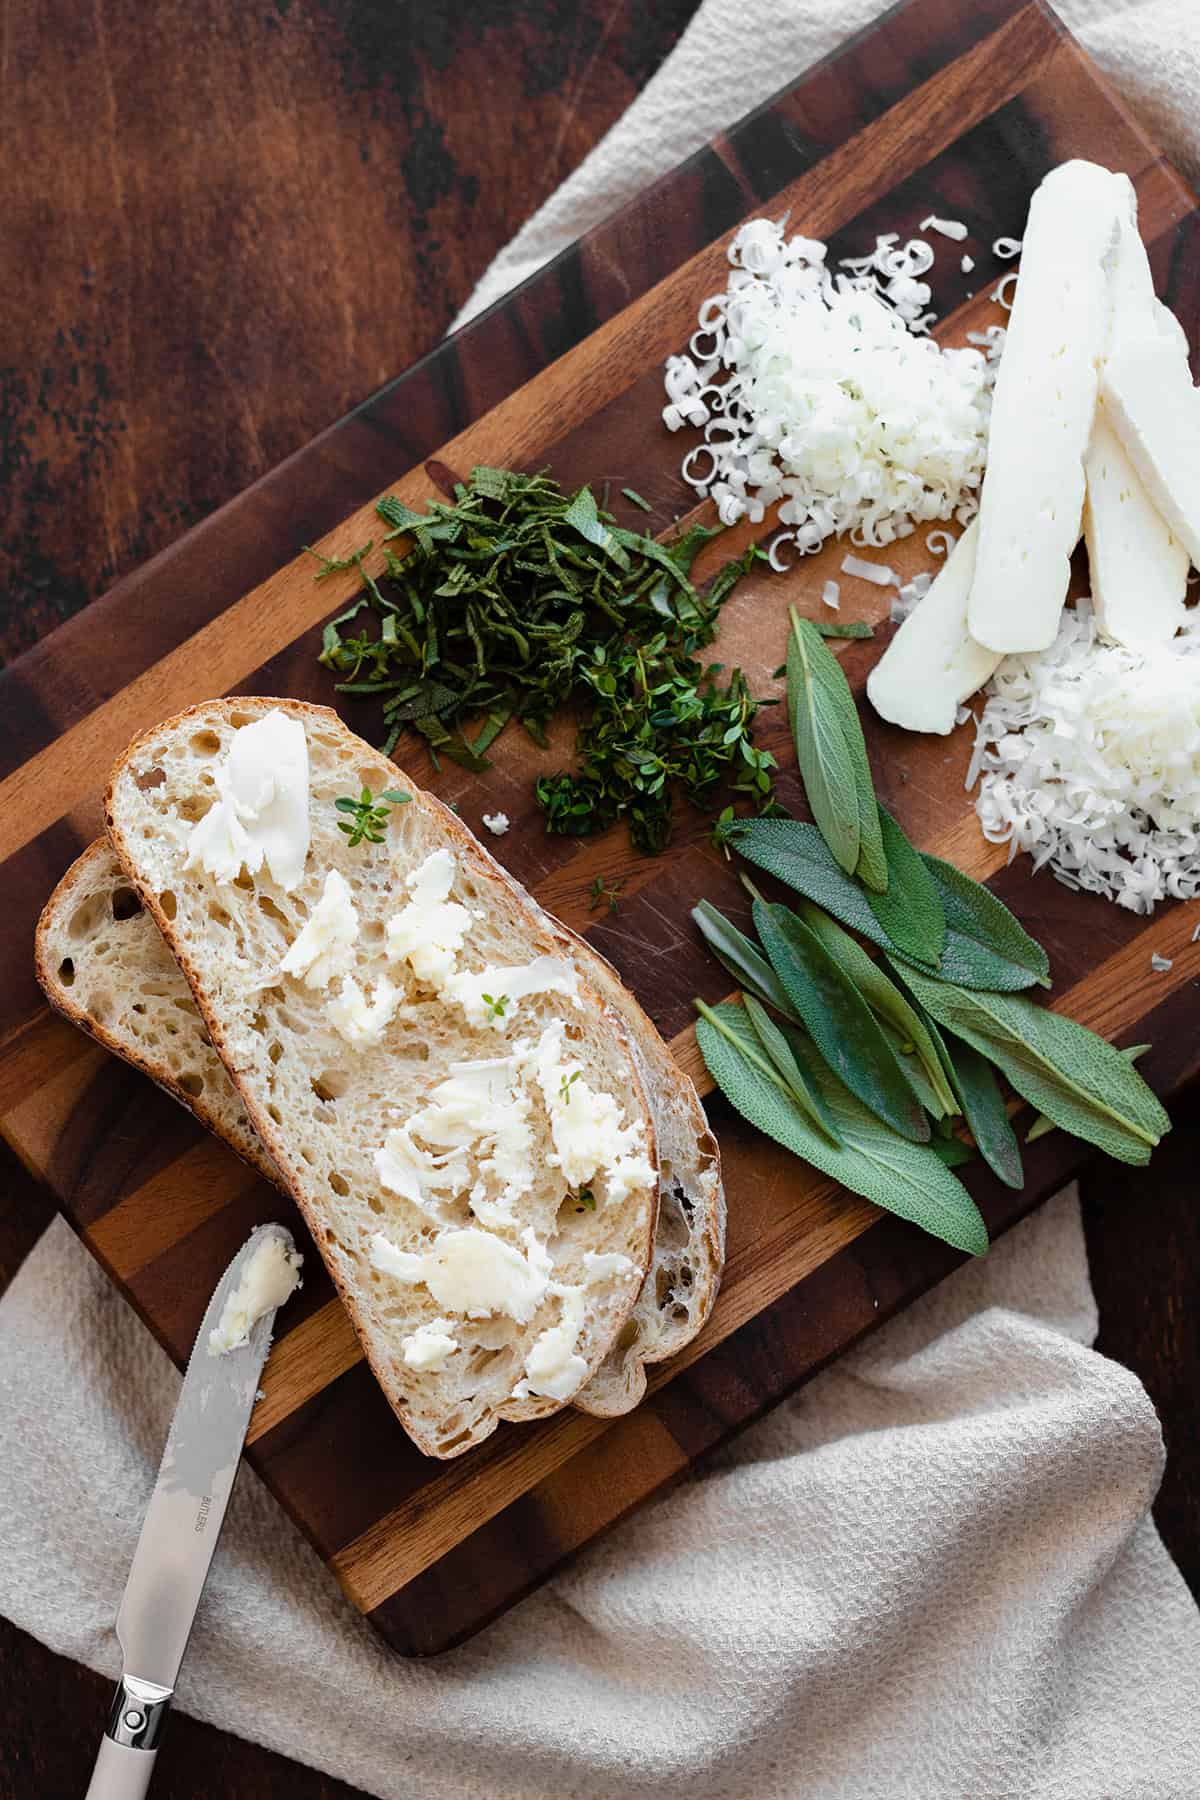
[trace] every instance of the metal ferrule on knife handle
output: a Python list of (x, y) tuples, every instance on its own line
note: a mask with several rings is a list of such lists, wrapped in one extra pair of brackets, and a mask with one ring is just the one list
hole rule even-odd
[(156, 1751), (174, 1691), (124, 1673), (116, 1686), (105, 1735), (117, 1744), (143, 1751)]

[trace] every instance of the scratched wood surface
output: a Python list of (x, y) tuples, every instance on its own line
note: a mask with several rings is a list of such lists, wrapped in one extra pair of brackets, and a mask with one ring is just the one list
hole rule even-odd
[[(369, 498), (385, 486), (417, 504), (433, 490), (426, 462), (462, 471), (478, 460), (550, 467), (566, 483), (618, 474), (654, 503), (660, 529), (689, 506), (677, 469), (681, 445), (655, 428), (662, 357), (685, 342), (698, 299), (721, 283), (725, 242), (742, 218), (770, 205), (846, 254), (933, 211), (969, 219), (980, 290), (971, 296), (954, 252), (941, 257), (934, 293), (951, 340), (993, 319), (991, 239), (1020, 229), (1030, 189), (1053, 162), (1082, 153), (1130, 172), (1160, 288), (1196, 335), (1194, 202), (1044, 8), (1003, 0), (970, 7), (913, 0), (564, 256), (548, 272), (136, 576), (0, 677), (0, 878), (9, 925), (0, 948), (0, 1126), (171, 1352), (184, 1356), (213, 1278), (253, 1222), (278, 1214), (280, 1201), (156, 1092), (44, 1011), (28, 965), (33, 917), (57, 875), (98, 826), (98, 776), (135, 728), (219, 689), (330, 697), (314, 658), (320, 623), (352, 590), (313, 584), (310, 564), (289, 558), (300, 535), (336, 554), (370, 534)], [(469, 1634), (714, 1442), (752, 1417), (953, 1265), (951, 1254), (845, 1195), (757, 1139), (715, 1100), (732, 1211), (727, 1278), (709, 1329), (631, 1418), (606, 1425), (568, 1412), (533, 1430), (509, 1429), (453, 1466), (424, 1462), (397, 1429), (322, 1278), (310, 1279), (276, 1350), (249, 1454), (362, 1609), (400, 1650), (434, 1651)], [(1154, 1038), (1148, 1073), (1163, 1093), (1175, 1092), (1200, 1059), (1188, 1027), (1200, 955), (1183, 908), (1146, 923), (1009, 868), (981, 841), (962, 790), (965, 741), (913, 741), (865, 716), (880, 792), (917, 840), (991, 882), (1052, 951), (1056, 1004), (1117, 1039)], [(532, 751), (508, 739), (488, 776), (433, 775), (412, 753), (401, 758), (471, 822), (499, 804), (515, 821), (500, 850), (517, 875), (620, 967), (691, 1069), (690, 995), (721, 996), (726, 982), (692, 937), (686, 914), (701, 892), (738, 912), (735, 876), (706, 845), (703, 820), (683, 815), (671, 854), (655, 862), (632, 856), (621, 831), (584, 845), (545, 838), (531, 800)], [(839, 549), (785, 579), (752, 577), (729, 606), (721, 648), (764, 687), (780, 657), (787, 604), (813, 609)], [(1023, 1196), (972, 1182), (993, 1230), (1001, 1230), (1078, 1167), (1080, 1148), (1054, 1134), (1036, 1147)], [(617, 916), (589, 919), (586, 888), (596, 874), (627, 882)], [(779, 718), (767, 714), (762, 737), (782, 754), (784, 799), (802, 804)], [(843, 612), (875, 619), (887, 604), (843, 582)], [(879, 644), (850, 646), (844, 665), (858, 690)], [(1148, 984), (1150, 944), (1177, 961), (1170, 977)], [(888, 558), (909, 571), (925, 560), (919, 538)]]

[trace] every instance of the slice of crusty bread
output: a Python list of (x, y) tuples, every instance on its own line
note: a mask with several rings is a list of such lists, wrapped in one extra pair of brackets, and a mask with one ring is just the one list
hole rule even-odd
[[(578, 1293), (578, 1387), (593, 1374), (621, 1332), (649, 1263), (658, 1202), (652, 1119), (625, 1025), (590, 984), (577, 980), (575, 994), (537, 993), (480, 1026), (386, 955), (386, 927), (411, 896), (405, 881), (437, 850), (455, 858), (451, 898), (473, 915), (458, 961), (465, 971), (520, 965), (562, 952), (538, 908), (482, 853), (467, 831), (325, 709), (283, 700), (236, 698), (193, 708), (137, 739), (114, 769), (105, 804), (109, 834), (120, 861), (191, 986), (210, 1036), (242, 1097), (246, 1113), (305, 1216), (384, 1391), (412, 1438), (430, 1455), (456, 1456), (491, 1433), (500, 1419), (528, 1419), (555, 1411), (569, 1395), (515, 1394), (535, 1345), (562, 1324), (568, 1307), (561, 1288)], [(509, 1222), (473, 1215), (465, 1191), (446, 1193), (432, 1211), (388, 1190), (374, 1163), (386, 1134), (424, 1106), (454, 1064), (512, 1055), (548, 1027), (560, 1031), (582, 1095), (609, 1095), (638, 1137), (644, 1174), (611, 1197), (602, 1173), (591, 1205), (581, 1205), (555, 1161), (547, 1090), (526, 1078), (532, 1146), (525, 1164), (532, 1181)], [(299, 884), (288, 893), (265, 868), (224, 883), (187, 864), (190, 832), (217, 800), (217, 776), (237, 730), (274, 711), (301, 724), (308, 744), (310, 845)], [(358, 916), (352, 976), (370, 992), (385, 978), (402, 989), (402, 1002), (377, 1045), (352, 1050), (330, 1020), (340, 976), (323, 990), (281, 970), (282, 961), (316, 911), (330, 871), (338, 871)], [(430, 1292), (412, 1263), (466, 1231), (487, 1233), (533, 1269), (548, 1252), (553, 1283), (528, 1316), (471, 1316)], [(334, 801), (360, 788), (406, 790), (412, 800), (389, 810), (384, 843), (349, 848)], [(456, 1348), (441, 1367), (411, 1367), (402, 1350), (423, 1329), (444, 1335), (447, 1312)], [(390, 1274), (377, 1264), (381, 1234), (408, 1275)], [(627, 1258), (623, 1273), (599, 1273), (588, 1257)], [(466, 1152), (472, 1180), (482, 1175), (477, 1149)]]
[[(51, 1003), (86, 1032), (141, 1070), (189, 1109), (267, 1179), (288, 1190), (248, 1119), (240, 1095), (213, 1048), (190, 988), (148, 912), (144, 909), (106, 837), (95, 841), (67, 871), (46, 904), (37, 929), (37, 975)], [(642, 1398), (646, 1384), (643, 1364), (667, 1360), (690, 1342), (706, 1321), (716, 1294), (723, 1262), (725, 1213), (718, 1149), (692, 1083), (675, 1063), (661, 1037), (607, 961), (566, 927), (546, 914), (547, 924), (603, 998), (625, 1018), (653, 1112), (659, 1164), (659, 1217), (650, 1272), (613, 1348), (571, 1403), (583, 1410), (609, 1417), (629, 1410)]]

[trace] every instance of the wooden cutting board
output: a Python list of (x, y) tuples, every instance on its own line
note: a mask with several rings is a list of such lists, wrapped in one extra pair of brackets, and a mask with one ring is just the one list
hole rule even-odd
[[(547, 270), (0, 675), (0, 1127), (174, 1359), (184, 1360), (215, 1277), (254, 1224), (291, 1209), (157, 1090), (46, 1010), (32, 975), (35, 916), (56, 879), (99, 827), (99, 791), (109, 764), (135, 730), (222, 690), (332, 699), (316, 657), (321, 622), (353, 592), (343, 577), (315, 585), (301, 542), (344, 553), (376, 529), (368, 502), (386, 487), (416, 505), (477, 461), (551, 470), (564, 483), (630, 484), (654, 504), (656, 530), (693, 508), (677, 468), (687, 441), (659, 427), (662, 359), (686, 344), (699, 300), (723, 284), (725, 245), (743, 218), (766, 210), (851, 255), (888, 229), (909, 235), (928, 212), (970, 222), (966, 244), (939, 242), (934, 298), (950, 341), (1003, 315), (988, 296), (1001, 272), (991, 241), (1020, 231), (1032, 187), (1057, 161), (1079, 154), (1127, 171), (1135, 182), (1158, 285), (1194, 339), (1200, 307), (1196, 203), (1047, 8), (1014, 0), (910, 0), (557, 259)], [(426, 1654), (464, 1639), (538, 1583), (567, 1556), (955, 1265), (955, 1254), (842, 1192), (751, 1132), (716, 1098), (709, 1105), (723, 1148), (730, 1210), (728, 1271), (711, 1325), (632, 1416), (608, 1424), (567, 1411), (536, 1428), (509, 1428), (451, 1465), (423, 1460), (403, 1434), (370, 1377), (315, 1253), (301, 1298), (288, 1309), (252, 1429), (249, 1457), (361, 1609), (399, 1651)], [(1052, 953), (1055, 1004), (1117, 1041), (1154, 1040), (1142, 1068), (1167, 1096), (1196, 1071), (1194, 907), (1163, 910), (1150, 923), (1069, 891), (983, 843), (963, 783), (969, 735), (920, 741), (885, 727), (863, 713), (880, 793), (917, 842), (989, 881)], [(618, 966), (694, 1074), (691, 996), (720, 999), (730, 984), (699, 945), (687, 915), (699, 896), (743, 912), (734, 872), (706, 843), (705, 820), (683, 808), (669, 854), (648, 860), (631, 853), (623, 828), (585, 843), (547, 838), (530, 797), (533, 773), (556, 764), (510, 731), (486, 776), (432, 770), (408, 743), (399, 758), (476, 826), (484, 810), (506, 810), (514, 829), (490, 849)], [(785, 578), (754, 574), (730, 602), (720, 648), (765, 692), (782, 657), (788, 603), (813, 614), (845, 551), (838, 545)], [(1080, 1145), (1053, 1133), (1029, 1152), (1027, 1190), (1017, 1197), (973, 1169), (970, 1183), (995, 1233), (1029, 1210), (1080, 1165)], [(784, 801), (803, 808), (782, 717), (766, 713), (761, 736), (781, 756)], [(843, 576), (842, 616), (886, 620), (887, 595)], [(874, 643), (845, 646), (844, 668), (858, 690), (889, 631), (885, 622)], [(616, 914), (589, 914), (588, 887), (596, 876), (625, 882)], [(887, 557), (907, 574), (931, 563), (920, 533)], [(711, 564), (750, 539), (744, 527), (726, 536)], [(1152, 949), (1174, 960), (1170, 974), (1151, 973)], [(372, 715), (346, 710), (351, 723), (370, 733)]]

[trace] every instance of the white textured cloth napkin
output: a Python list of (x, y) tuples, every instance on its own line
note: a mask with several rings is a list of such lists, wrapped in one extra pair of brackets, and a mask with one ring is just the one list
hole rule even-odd
[[(1156, 1416), (1135, 1377), (1088, 1349), (1096, 1328), (1076, 1199), (1068, 1192), (632, 1519), (470, 1645), (433, 1663), (408, 1664), (383, 1649), (250, 1471), (242, 1473), (181, 1680), (182, 1707), (394, 1800), (635, 1800), (677, 1784), (695, 1800), (1193, 1800), (1200, 1791), (1200, 1618), (1148, 1517), (1163, 1461)], [(0, 1610), (53, 1647), (115, 1675), (119, 1659), (111, 1627), (179, 1384), (167, 1360), (61, 1221), (47, 1231), (0, 1305)], [(482, 305), (876, 13), (876, 0), (707, 0), (672, 57), (616, 129), (502, 255), (471, 304)], [(1200, 13), (1195, 0), (1080, 1), (1062, 9), (1179, 163), (1199, 168)]]

